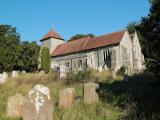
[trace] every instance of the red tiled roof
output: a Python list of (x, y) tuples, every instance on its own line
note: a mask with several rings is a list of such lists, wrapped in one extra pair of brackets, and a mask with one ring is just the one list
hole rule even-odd
[(59, 39), (64, 40), (58, 33), (52, 30), (51, 30), (39, 41), (43, 41), (49, 38), (55, 38)]
[(82, 51), (96, 48), (101, 47), (107, 46), (110, 45), (119, 44), (121, 41), (123, 37), (125, 32), (127, 31), (124, 30), (122, 31), (116, 32), (109, 34), (97, 37), (92, 37), (94, 38), (87, 37), (76, 40), (61, 44), (62, 45), (57, 46), (55, 50), (53, 52), (52, 56), (56, 56), (63, 55), (71, 53), (79, 52)]

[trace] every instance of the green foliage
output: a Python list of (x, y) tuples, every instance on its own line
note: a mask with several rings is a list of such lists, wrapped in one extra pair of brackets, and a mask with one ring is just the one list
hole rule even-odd
[(137, 28), (139, 25), (140, 24), (136, 22), (132, 22), (128, 24), (130, 25), (127, 26), (127, 29), (130, 34), (134, 34), (135, 32), (136, 30), (137, 32)]
[(13, 27), (9, 25), (0, 25), (0, 56), (1, 54), (0, 61), (0, 72), (6, 71), (9, 72), (13, 70), (21, 70), (32, 71), (37, 69), (38, 62), (38, 58), (39, 48), (35, 41), (30, 43), (25, 41), (25, 42), (20, 43), (20, 36), (18, 32), (17, 34), (16, 28)]
[[(100, 86), (99, 93), (101, 100), (110, 104), (110, 105), (117, 106), (118, 106), (123, 109), (126, 114), (124, 116), (123, 120), (135, 120), (139, 119), (140, 120), (144, 120), (144, 119), (141, 119), (145, 117), (145, 119), (146, 120), (159, 120), (150, 117), (155, 117), (155, 115), (156, 115), (160, 117), (160, 106), (157, 106), (160, 100), (160, 96), (159, 94), (160, 90), (159, 87), (159, 83), (157, 80), (158, 78), (154, 74), (146, 72), (142, 73), (144, 74), (140, 74), (134, 75), (129, 77), (128, 82), (124, 81), (115, 81), (111, 83), (105, 82), (100, 82)], [(142, 114), (143, 116), (143, 117), (141, 116)]]
[(18, 55), (20, 48), (20, 35), (16, 32), (16, 28), (14, 28), (9, 25), (0, 25), (0, 56), (1, 54), (0, 61), (0, 72), (5, 71), (12, 71), (16, 65), (16, 61), (18, 61)]
[(41, 69), (45, 71), (47, 74), (49, 72), (50, 68), (51, 61), (50, 60), (50, 55), (49, 48), (45, 47), (43, 47), (41, 53)]
[[(139, 30), (144, 38), (145, 38), (144, 44), (145, 44), (147, 50), (146, 57), (151, 61), (148, 63), (152, 63), (149, 66), (150, 71), (151, 71), (159, 75), (160, 75), (160, 54), (159, 50), (160, 46), (160, 40), (159, 42), (160, 38), (160, 0), (152, 0), (151, 3), (150, 13), (149, 13), (147, 17), (143, 17), (141, 21), (141, 23), (139, 29)], [(157, 67), (154, 67), (155, 66)]]
[(127, 69), (125, 66), (122, 66), (117, 72), (118, 75), (122, 75), (122, 77), (125, 73)]
[(37, 42), (33, 42), (29, 43), (28, 41), (25, 41), (21, 43), (19, 55), (19, 60), (17, 61), (18, 65), (17, 67), (20, 69), (31, 72), (32, 71), (33, 71), (37, 70), (38, 64), (39, 50), (39, 46), (35, 43)]
[(71, 82), (77, 82), (84, 83), (90, 81), (91, 75), (91, 70), (87, 69), (83, 69), (85, 70), (77, 71), (71, 71), (67, 73), (67, 78), (66, 79)]
[(93, 34), (77, 34), (73, 36), (68, 40), (68, 42), (71, 41), (75, 40), (86, 37), (91, 37), (91, 38), (96, 36)]

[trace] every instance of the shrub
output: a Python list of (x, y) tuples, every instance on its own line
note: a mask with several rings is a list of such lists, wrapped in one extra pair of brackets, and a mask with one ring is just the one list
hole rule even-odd
[(85, 70), (77, 71), (71, 71), (67, 73), (67, 80), (71, 82), (78, 82), (83, 83), (89, 81), (91, 77), (91, 70), (87, 69), (83, 69)]
[(43, 47), (41, 53), (41, 69), (45, 71), (47, 74), (49, 72), (50, 68), (51, 61), (50, 60), (50, 56), (49, 49), (47, 47)]
[(118, 75), (124, 75), (126, 71), (126, 67), (124, 66), (122, 66), (117, 72)]
[(66, 78), (68, 83), (75, 82), (77, 80), (76, 77), (77, 76), (75, 72), (71, 71), (69, 73), (68, 71)]

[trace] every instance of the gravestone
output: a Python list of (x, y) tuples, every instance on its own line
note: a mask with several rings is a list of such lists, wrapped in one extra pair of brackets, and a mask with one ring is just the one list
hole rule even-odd
[(60, 90), (59, 97), (59, 101), (58, 102), (59, 108), (70, 108), (74, 105), (75, 99), (75, 89), (73, 88), (68, 88)]
[(65, 79), (66, 77), (66, 71), (67, 73), (66, 68), (66, 66), (60, 66), (59, 73), (60, 80), (61, 79)]
[(95, 83), (86, 83), (84, 86), (84, 102), (88, 104), (95, 103), (93, 102), (98, 102), (99, 100), (99, 96), (97, 92), (96, 91), (99, 87), (99, 85)]
[(39, 74), (44, 75), (45, 73), (45, 71), (41, 70), (39, 73)]
[(7, 110), (6, 108), (7, 111), (6, 112), (8, 117), (21, 117), (22, 113), (22, 107), (24, 103), (25, 99), (25, 97), (18, 93), (14, 96), (10, 96), (7, 100)]
[(3, 76), (4, 78), (8, 78), (8, 74), (5, 72), (3, 72)]
[(5, 81), (4, 77), (3, 79), (3, 74), (0, 74), (0, 84), (4, 83)]
[(18, 77), (18, 71), (12, 71), (12, 77)]
[(49, 89), (46, 87), (42, 85), (37, 85), (32, 89), (30, 90), (27, 98), (22, 110), (22, 116), (23, 120), (53, 120), (53, 106), (50, 100)]
[(0, 74), (0, 84), (5, 83), (7, 78), (8, 78), (8, 74), (5, 72), (2, 73), (4, 74)]
[(27, 72), (24, 70), (23, 69), (22, 74), (25, 74)]
[(50, 92), (49, 88), (44, 86), (45, 85), (37, 84), (39, 85), (35, 85), (29, 92), (29, 96), (30, 96), (37, 91), (42, 93), (43, 94), (47, 96), (48, 100), (50, 100)]

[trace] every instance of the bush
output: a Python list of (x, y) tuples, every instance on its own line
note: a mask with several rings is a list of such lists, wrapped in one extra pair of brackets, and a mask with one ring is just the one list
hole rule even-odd
[(78, 71), (71, 71), (67, 73), (67, 80), (71, 82), (77, 82), (84, 83), (90, 81), (91, 75), (91, 70), (85, 69), (84, 70)]
[(125, 66), (122, 66), (117, 72), (118, 75), (122, 75), (123, 76), (125, 74), (126, 70), (127, 70)]

